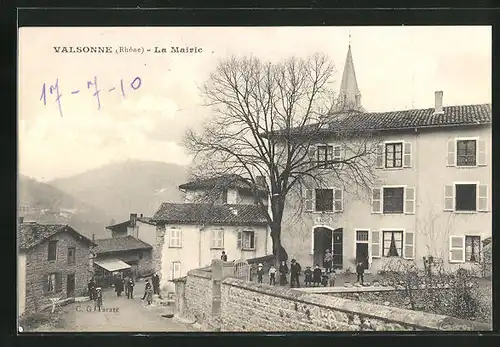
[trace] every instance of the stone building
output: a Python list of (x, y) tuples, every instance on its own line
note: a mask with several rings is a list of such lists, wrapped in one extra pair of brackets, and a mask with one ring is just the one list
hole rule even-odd
[[(184, 184), (179, 187), (185, 194), (185, 203), (163, 203), (153, 217), (151, 221), (157, 225), (157, 240), (154, 249), (156, 271), (160, 273), (161, 285), (173, 292), (173, 286), (170, 280), (183, 276), (191, 269), (210, 265), (213, 259), (220, 259), (221, 252), (225, 251), (229, 260), (254, 258), (267, 255), (271, 246), (266, 218), (262, 213), (248, 187), (234, 176), (224, 176), (208, 180), (200, 180)], [(267, 197), (264, 191), (261, 198), (267, 205)], [(207, 196), (211, 202), (203, 202)]]
[[(349, 141), (365, 140), (376, 148), (374, 156), (376, 178), (371, 187), (361, 192), (348, 191), (350, 187), (338, 185), (312, 187), (304, 192), (301, 199), (288, 200), (284, 219), (282, 242), (289, 254), (304, 265), (321, 264), (326, 249), (333, 250), (334, 267), (354, 270), (357, 261), (363, 261), (365, 267), (375, 271), (381, 269), (389, 258), (413, 259), (421, 265), (423, 257), (441, 258), (449, 269), (473, 266), (479, 261), (482, 241), (492, 235), (492, 204), (491, 124), (492, 118), (491, 104), (443, 106), (443, 91), (435, 92), (435, 104), (431, 108), (384, 112), (362, 112), (350, 47), (346, 67), (352, 72), (344, 72), (342, 86), (352, 86), (340, 92), (349, 100), (354, 101), (358, 109), (344, 112), (341, 117), (333, 117), (328, 127), (322, 128), (323, 136), (309, 151), (311, 163), (318, 164), (318, 170), (330, 170), (334, 181), (335, 169), (329, 161), (350, 156)], [(305, 206), (300, 222), (291, 224), (289, 216), (299, 204)], [(355, 134), (348, 140), (338, 138), (339, 133)]]
[(52, 224), (43, 225), (36, 223), (21, 223), (19, 227), (18, 242), (19, 246), (18, 261), (18, 307), (20, 315), (38, 310), (51, 303), (50, 298), (57, 297), (63, 299), (80, 295), (84, 295), (87, 289), (87, 282), (92, 275), (88, 268), (90, 249), (95, 243), (68, 225)]

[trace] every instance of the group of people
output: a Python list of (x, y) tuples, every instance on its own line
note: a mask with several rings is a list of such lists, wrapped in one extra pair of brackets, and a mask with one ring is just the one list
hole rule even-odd
[[(133, 276), (127, 276), (117, 275), (114, 280), (114, 285), (115, 291), (118, 297), (120, 297), (124, 290), (128, 300), (133, 298), (135, 283)], [(146, 279), (145, 286), (145, 292), (142, 300), (146, 300), (149, 306), (153, 300), (153, 294), (160, 295), (160, 281), (159, 276), (156, 272), (151, 278), (151, 283), (149, 279)], [(102, 305), (102, 289), (96, 285), (94, 278), (92, 277), (88, 283), (88, 292), (90, 299), (94, 301), (96, 306), (100, 308)]]
[[(311, 286), (335, 286), (336, 273), (333, 267), (333, 256), (329, 249), (325, 250), (324, 262), (323, 260), (324, 270), (317, 263), (312, 270), (311, 266), (307, 266), (305, 272), (304, 284), (306, 287)], [(278, 269), (272, 265), (269, 270), (269, 285), (276, 285), (276, 276), (279, 272), (279, 285), (288, 285), (288, 274), (290, 274), (290, 287), (300, 287), (300, 283), (299, 278), (302, 271), (301, 265), (293, 258), (289, 269), (286, 261), (282, 261)], [(365, 268), (362, 261), (358, 261), (356, 265), (357, 282), (364, 284), (364, 270)], [(259, 263), (257, 270), (257, 278), (259, 284), (263, 282), (264, 271), (263, 264)]]

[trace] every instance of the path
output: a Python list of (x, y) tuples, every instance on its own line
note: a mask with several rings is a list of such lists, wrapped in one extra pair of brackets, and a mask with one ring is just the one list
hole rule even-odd
[[(144, 293), (144, 282), (138, 282), (134, 294), (134, 299), (127, 299), (125, 296), (117, 297), (115, 292), (111, 289), (103, 292), (103, 307), (110, 310), (107, 312), (94, 311), (93, 302), (89, 301), (76, 303), (71, 304), (58, 309), (60, 311), (53, 313), (61, 315), (59, 321), (56, 327), (52, 326), (42, 326), (36, 329), (37, 332), (48, 331), (83, 332), (115, 332), (119, 331), (138, 332), (181, 332), (196, 331), (195, 327), (175, 321), (175, 318), (165, 318), (161, 316), (173, 312), (173, 306), (164, 306), (154, 303), (150, 306), (141, 300)], [(158, 301), (155, 295), (155, 301)]]

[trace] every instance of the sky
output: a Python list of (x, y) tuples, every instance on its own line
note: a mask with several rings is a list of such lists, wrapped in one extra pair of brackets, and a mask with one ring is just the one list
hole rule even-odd
[[(204, 120), (211, 116), (210, 109), (204, 106), (199, 90), (219, 61), (230, 55), (244, 56), (253, 55), (265, 61), (277, 61), (293, 56), (304, 58), (318, 52), (327, 54), (336, 66), (335, 85), (338, 90), (350, 39), (356, 75), (364, 109), (368, 111), (386, 111), (434, 107), (434, 91), (443, 90), (443, 106), (485, 103), (491, 103), (491, 27), (481, 26), (441, 27), (436, 26), (418, 27), (398, 26), (387, 27), (164, 27), (20, 28), (19, 33), (18, 161), (20, 173), (42, 181), (69, 176), (108, 164), (130, 159), (150, 160), (189, 165), (190, 159), (182, 147), (182, 138), (187, 128), (199, 129)], [(53, 46), (103, 46), (144, 48), (143, 53), (99, 54), (55, 53)], [(145, 51), (156, 46), (168, 48), (172, 46), (202, 48), (203, 52), (194, 54), (162, 54)], [(57, 97), (56, 82), (60, 95), (58, 102)]]

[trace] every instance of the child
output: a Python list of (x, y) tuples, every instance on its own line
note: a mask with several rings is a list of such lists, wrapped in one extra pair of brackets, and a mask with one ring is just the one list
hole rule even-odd
[(307, 266), (305, 272), (304, 270), (305, 280), (305, 286), (307, 287), (311, 286), (313, 274), (313, 271), (312, 271), (310, 266)]
[(325, 288), (328, 284), (329, 280), (329, 275), (327, 271), (325, 270), (322, 271), (321, 283)]
[(276, 269), (272, 264), (270, 268), (269, 271), (270, 285), (275, 285), (275, 278), (277, 270)]
[(319, 267), (319, 263), (318, 265), (317, 263), (313, 271), (313, 282), (314, 286), (315, 286), (319, 285), (321, 281), (322, 271)]
[(364, 283), (364, 269), (362, 261), (358, 262), (356, 269), (357, 277), (357, 282), (361, 282), (360, 283), (362, 286)]
[(336, 274), (335, 269), (332, 269), (331, 273), (330, 274), (329, 281), (329, 285), (330, 287), (334, 287), (335, 286)]
[(95, 290), (95, 294), (94, 311), (98, 306), (98, 310), (101, 311), (102, 303), (102, 289), (99, 287), (98, 286)]
[(150, 305), (151, 305), (153, 296), (153, 290), (151, 286), (147, 287), (145, 295), (147, 300), (147, 304)]
[(262, 263), (259, 263), (258, 266), (257, 273), (258, 279), (258, 283), (262, 283), (263, 281), (263, 276), (264, 272)]

